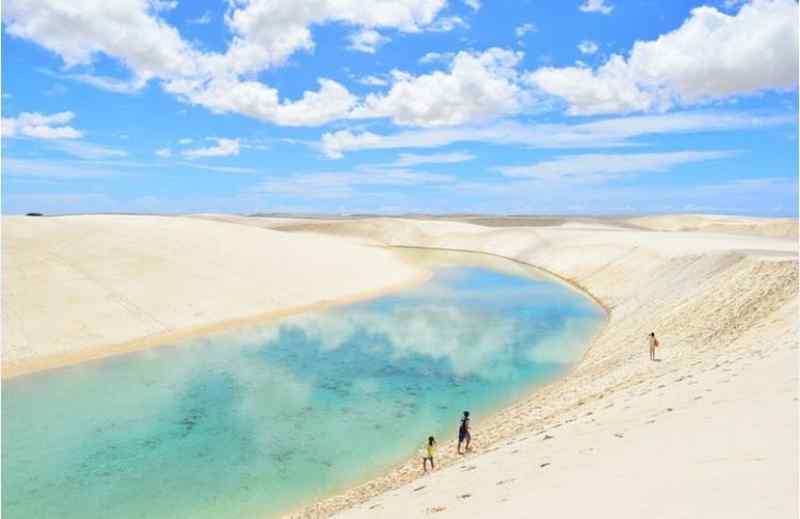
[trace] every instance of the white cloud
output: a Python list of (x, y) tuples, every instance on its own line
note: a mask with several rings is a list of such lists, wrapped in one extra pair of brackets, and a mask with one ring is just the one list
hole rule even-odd
[(374, 75), (369, 75), (358, 80), (359, 83), (369, 86), (376, 86), (380, 87), (389, 85), (389, 80), (386, 78)]
[(135, 79), (127, 81), (114, 78), (90, 75), (91, 74), (64, 74), (65, 78), (84, 83), (100, 89), (116, 93), (129, 94), (133, 94), (139, 92), (146, 85), (146, 81), (139, 79)]
[(598, 12), (605, 15), (609, 15), (613, 10), (613, 5), (607, 4), (606, 5), (605, 0), (586, 0), (579, 6), (579, 10), (586, 12)]
[(535, 179), (548, 182), (599, 182), (644, 172), (662, 172), (679, 165), (728, 158), (736, 154), (731, 151), (680, 151), (676, 152), (632, 154), (588, 154), (560, 156), (554, 159), (521, 166), (503, 166), (495, 169), (506, 176), (517, 178)]
[(166, 88), (188, 102), (204, 106), (216, 113), (238, 113), (266, 121), (288, 126), (320, 125), (335, 119), (346, 117), (356, 103), (356, 99), (345, 87), (334, 81), (326, 79), (319, 79), (320, 89), (316, 91), (306, 91), (301, 99), (293, 102), (285, 101), (280, 103), (277, 90), (257, 81), (219, 80), (203, 84), (188, 82), (172, 82)]
[(178, 140), (178, 143), (181, 145), (187, 145), (192, 143), (194, 139), (190, 138), (182, 138)]
[(173, 10), (178, 6), (178, 1), (174, 0), (149, 0), (152, 7), (155, 11), (166, 11)]
[(226, 17), (226, 22), (235, 35), (226, 56), (228, 62), (233, 63), (239, 74), (281, 64), (292, 54), (299, 50), (313, 50), (314, 44), (310, 30), (310, 25), (331, 22), (338, 22), (367, 29), (392, 28), (406, 32), (416, 32), (433, 23), (438, 13), (445, 5), (445, 0), (368, 0), (356, 1), (322, 0), (306, 5), (300, 10), (294, 1), (251, 0), (235, 4), (237, 8), (232, 9)]
[(83, 133), (67, 125), (75, 116), (73, 112), (61, 112), (50, 115), (38, 113), (23, 112), (16, 117), (2, 118), (2, 134), (3, 138), (26, 137), (40, 139), (76, 139), (82, 137)]
[(48, 76), (60, 79), (68, 80), (90, 85), (99, 89), (116, 93), (127, 94), (133, 94), (137, 93), (146, 86), (147, 81), (141, 78), (135, 78), (128, 80), (123, 80), (115, 78), (83, 73), (65, 73), (57, 72), (44, 68), (40, 68), (39, 71)]
[(465, 162), (475, 159), (475, 155), (464, 152), (450, 152), (452, 153), (432, 154), (428, 155), (406, 154), (400, 154), (397, 161), (390, 166), (405, 167), (409, 167), (424, 164), (448, 164)]
[(481, 7), (481, 1), (479, 0), (464, 0), (464, 4), (466, 5), (474, 11), (478, 11)]
[(483, 126), (416, 130), (384, 135), (368, 132), (354, 133), (348, 130), (323, 133), (318, 147), (330, 158), (338, 158), (351, 151), (374, 149), (435, 148), (459, 142), (477, 142), (504, 145), (519, 145), (540, 148), (560, 148), (564, 149), (629, 146), (635, 144), (630, 140), (647, 135), (693, 133), (763, 127), (789, 124), (795, 120), (790, 116), (760, 116), (744, 113), (708, 112), (679, 112), (668, 114), (610, 118), (579, 124), (540, 124), (528, 125), (506, 121)]
[(141, 0), (116, 0), (112, 2), (43, 0), (34, 3), (21, 0), (9, 0), (3, 3), (3, 24), (8, 35), (33, 41), (59, 55), (68, 68), (92, 64), (97, 54), (104, 54), (118, 60), (133, 73), (134, 79), (126, 87), (118, 80), (85, 76), (80, 79), (96, 86), (124, 91), (158, 78), (166, 91), (177, 95), (184, 101), (205, 106), (213, 111), (239, 113), (278, 124), (301, 125), (321, 124), (343, 116), (342, 106), (349, 108), (353, 100), (344, 87), (328, 80), (320, 80), (320, 92), (308, 92), (297, 102), (279, 100), (278, 92), (264, 83), (250, 79), (242, 79), (265, 69), (283, 64), (294, 52), (313, 50), (314, 44), (310, 30), (311, 25), (336, 22), (367, 30), (386, 28), (407, 32), (417, 32), (430, 28), (441, 30), (457, 22), (452, 19), (436, 20), (447, 0), (363, 0), (359, 1), (319, 0), (298, 9), (295, 1), (239, 0), (231, 3), (224, 20), (232, 35), (228, 48), (223, 52), (202, 52), (183, 39), (177, 30), (159, 17), (158, 11), (172, 7), (174, 2), (145, 2)]
[(164, 147), (166, 148), (160, 148), (155, 150), (154, 153), (157, 156), (161, 158), (168, 158), (172, 156), (172, 150), (169, 148)]
[(467, 28), (469, 25), (464, 19), (458, 16), (450, 16), (448, 17), (444, 17), (438, 18), (431, 24), (426, 27), (426, 30), (434, 32), (449, 32), (459, 27)]
[(569, 105), (569, 113), (577, 115), (666, 109), (676, 104), (686, 105), (738, 95), (748, 95), (767, 90), (788, 90), (796, 88), (798, 73), (798, 6), (793, 0), (754, 0), (735, 15), (728, 15), (712, 7), (695, 8), (681, 27), (652, 41), (636, 41), (627, 59), (615, 54), (603, 65), (595, 70), (579, 67), (554, 68), (548, 67), (539, 69), (528, 76), (531, 82), (548, 93), (564, 98)]
[(418, 60), (420, 64), (425, 64), (437, 62), (443, 62), (448, 63), (457, 55), (453, 52), (447, 52), (443, 53), (435, 52), (428, 52)]
[(374, 54), (378, 48), (390, 40), (389, 38), (382, 35), (377, 31), (369, 29), (364, 29), (350, 34), (348, 38), (350, 43), (348, 49), (371, 54)]
[(515, 67), (522, 58), (522, 54), (497, 48), (492, 48), (480, 54), (465, 52), (458, 53), (453, 60), (449, 72), (436, 71), (429, 74), (415, 76), (397, 71), (393, 73), (394, 82), (389, 92), (382, 94), (371, 94), (350, 113), (352, 118), (390, 117), (396, 124), (426, 126), (454, 125), (489, 119), (519, 111), (524, 103), (524, 93), (518, 85), (518, 77)]
[(195, 148), (181, 151), (181, 155), (192, 159), (202, 157), (210, 157), (233, 156), (238, 155), (240, 150), (240, 144), (238, 139), (216, 138), (209, 139), (215, 141), (217, 145), (201, 148)]
[(536, 32), (537, 28), (534, 24), (530, 23), (526, 23), (515, 28), (515, 34), (517, 38), (523, 38), (527, 34), (531, 32)]
[(581, 53), (589, 55), (593, 54), (597, 52), (599, 48), (595, 42), (588, 40), (584, 40), (579, 43), (577, 47)]
[(128, 155), (126, 151), (101, 145), (80, 141), (60, 141), (53, 141), (50, 146), (69, 154), (84, 159), (102, 159), (118, 157), (124, 157)]
[(725, 8), (729, 9), (733, 9), (747, 2), (749, 0), (724, 0), (723, 4)]
[(202, 15), (196, 18), (188, 20), (188, 23), (192, 24), (203, 25), (208, 25), (211, 21), (211, 15), (210, 11), (206, 10)]

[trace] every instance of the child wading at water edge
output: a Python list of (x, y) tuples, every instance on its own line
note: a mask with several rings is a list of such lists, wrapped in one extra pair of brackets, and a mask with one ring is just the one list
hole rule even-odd
[(425, 456), (423, 458), (423, 471), (427, 473), (427, 464), (430, 460), (431, 470), (435, 469), (434, 461), (436, 442), (433, 436), (430, 436), (428, 439), (425, 452)]
[(462, 443), (465, 443), (464, 453), (465, 452), (470, 450), (470, 443), (471, 441), (469, 411), (464, 411), (459, 430), (458, 436), (459, 438), (457, 450), (458, 454), (463, 454), (461, 449)]

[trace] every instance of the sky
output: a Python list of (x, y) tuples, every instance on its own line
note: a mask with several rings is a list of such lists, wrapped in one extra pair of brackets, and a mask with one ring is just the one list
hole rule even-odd
[(358, 213), (632, 214), (676, 212), (798, 216), (798, 3), (794, 0), (710, 0), (705, 3), (680, 0), (113, 0), (2, 0), (2, 213), (44, 212), (50, 214), (107, 212)]

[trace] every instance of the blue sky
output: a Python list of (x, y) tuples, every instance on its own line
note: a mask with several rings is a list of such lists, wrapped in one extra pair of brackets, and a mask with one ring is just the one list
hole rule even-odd
[(39, 1), (4, 0), (2, 43), (2, 200), (4, 213), (153, 212), (475, 213), (594, 214), (685, 212), (732, 213), (772, 216), (797, 215), (798, 7), (794, 0), (721, 0), (716, 2), (595, 0), (553, 2), (466, 0), (236, 0), (208, 2), (183, 0)]

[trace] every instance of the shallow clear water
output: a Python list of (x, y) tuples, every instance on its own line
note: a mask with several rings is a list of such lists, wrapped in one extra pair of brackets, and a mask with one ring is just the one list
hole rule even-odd
[(419, 287), (366, 302), (285, 319), (273, 324), (221, 334), (180, 347), (165, 347), (3, 381), (2, 418), (2, 515), (7, 518), (264, 517), (287, 510), (368, 477), (418, 452), (428, 434), (443, 440), (456, 434), (460, 412), (469, 408), (476, 420), (535, 386), (554, 379), (582, 355), (590, 337), (603, 322), (602, 310), (575, 292), (509, 262), (494, 262), (486, 269), (485, 261), (442, 254), (424, 254), (416, 259), (435, 269), (434, 279)]

